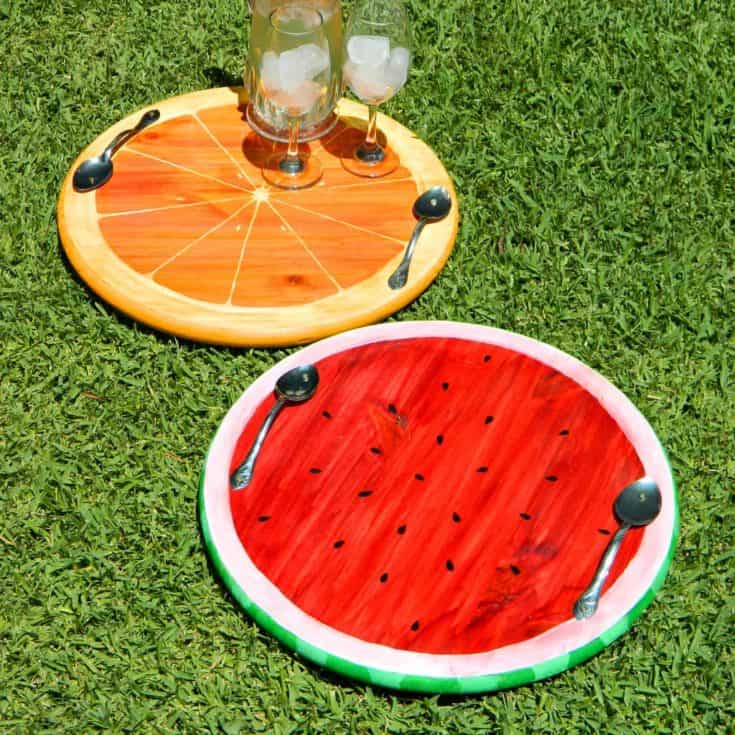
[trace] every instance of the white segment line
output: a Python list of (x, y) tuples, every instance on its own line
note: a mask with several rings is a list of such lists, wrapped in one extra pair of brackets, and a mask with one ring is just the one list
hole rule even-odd
[(130, 148), (126, 148), (126, 151), (139, 156), (145, 157), (187, 172), (219, 183), (228, 187), (248, 193), (252, 192), (251, 190), (209, 175), (202, 173), (198, 171), (176, 163)]
[(308, 245), (300, 236), (297, 232), (283, 216), (273, 205), (269, 200), (267, 203), (272, 210), (281, 221), (286, 228), (293, 234), (307, 253), (335, 287), (338, 291), (342, 291), (343, 289), (339, 283), (322, 263)]
[(235, 289), (240, 273), (245, 254), (246, 247), (252, 232), (253, 226), (257, 216), (261, 203), (260, 201), (255, 201), (255, 208), (248, 226), (248, 228), (242, 243), (239, 260), (237, 266), (231, 285), (230, 291), (226, 303), (231, 306)]
[(149, 278), (153, 279), (156, 273), (182, 255), (197, 243), (224, 225), (229, 221), (235, 217), (254, 201), (252, 198), (247, 201), (230, 215), (198, 237), (185, 245), (182, 249), (170, 257), (153, 270), (146, 274)]
[(324, 219), (338, 223), (356, 230), (364, 232), (381, 238), (393, 242), (399, 243), (403, 248), (405, 241), (373, 230), (355, 225), (307, 208), (287, 202), (283, 200), (279, 200), (280, 204), (317, 216)]
[(169, 205), (158, 207), (101, 214), (98, 218), (102, 219), (131, 215), (143, 214), (178, 209), (230, 202), (243, 199), (248, 195), (244, 194), (227, 198), (210, 200), (181, 204)]
[(228, 157), (252, 187), (256, 188), (256, 185), (245, 170), (244, 170), (240, 164), (231, 153), (214, 134), (208, 126), (201, 120), (196, 113), (194, 117), (203, 129), (221, 149)]

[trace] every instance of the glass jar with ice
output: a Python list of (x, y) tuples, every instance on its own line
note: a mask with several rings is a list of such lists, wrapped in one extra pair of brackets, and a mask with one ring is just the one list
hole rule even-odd
[(265, 49), (260, 61), (259, 87), (264, 99), (288, 120), (288, 151), (284, 154), (276, 154), (267, 161), (262, 171), (264, 179), (277, 186), (290, 189), (302, 188), (316, 182), (321, 176), (321, 166), (316, 158), (301, 156), (298, 146), (300, 127), (311, 112), (321, 104), (329, 89), (331, 63), (323, 16), (308, 4), (291, 3), (276, 9), (270, 16)]
[(327, 92), (327, 86), (325, 78), (328, 74), (330, 63), (328, 51), (313, 43), (305, 43), (293, 48), (284, 50), (280, 54), (272, 50), (268, 50), (263, 54), (260, 80), (265, 97), (280, 110), (284, 111), (287, 117), (302, 117), (308, 114)]
[[(273, 50), (268, 48), (272, 13), (281, 7), (294, 4), (294, 0), (248, 0), (251, 13), (250, 45), (244, 79), (249, 96), (246, 113), (249, 124), (260, 135), (273, 140), (286, 141), (288, 132), (288, 118), (282, 107), (274, 103), (267, 92), (276, 72)], [(300, 141), (312, 140), (325, 134), (336, 124), (337, 118), (334, 111), (342, 91), (342, 17), (340, 0), (296, 0), (297, 4), (311, 7), (321, 14), (328, 59), (328, 76), (323, 92), (302, 118), (299, 134)], [(306, 67), (314, 74), (319, 74), (313, 70), (324, 62), (311, 49), (291, 57), (293, 70), (296, 62), (306, 61)], [(286, 83), (291, 80), (288, 57), (283, 65)], [(262, 78), (263, 73), (271, 76), (264, 82)]]
[(401, 0), (362, 0), (354, 8), (348, 24), (344, 54), (343, 75), (351, 91), (362, 101), (368, 105), (368, 122), (365, 140), (355, 150), (351, 157), (343, 159), (343, 165), (352, 172), (362, 176), (377, 177), (386, 175), (398, 166), (397, 155), (387, 147), (381, 146), (377, 138), (377, 106), (393, 97), (406, 83), (411, 60), (408, 16)]

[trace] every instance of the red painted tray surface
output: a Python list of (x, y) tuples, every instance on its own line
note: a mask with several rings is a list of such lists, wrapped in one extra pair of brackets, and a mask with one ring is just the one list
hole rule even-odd
[[(570, 378), (534, 358), (510, 349), (458, 338), (417, 338), (363, 345), (319, 359), (320, 387), (309, 403), (286, 409), (269, 434), (248, 491), (230, 493), (232, 516), (240, 541), (257, 568), (294, 604), (321, 623), (364, 641), (415, 652), (458, 654), (484, 652), (531, 638), (571, 618), (574, 601), (587, 585), (616, 526), (611, 507), (620, 488), (645, 474), (634, 446), (596, 398)], [(274, 399), (269, 395), (258, 407), (237, 441), (230, 469), (240, 464)], [(629, 532), (606, 586), (612, 585), (637, 551), (644, 530)]]

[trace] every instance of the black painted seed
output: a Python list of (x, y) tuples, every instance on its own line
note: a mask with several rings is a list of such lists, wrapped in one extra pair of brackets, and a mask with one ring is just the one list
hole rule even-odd
[(397, 529), (397, 533), (400, 534), (404, 534), (406, 530), (406, 526), (405, 524), (400, 526)]
[(391, 414), (395, 414), (397, 413), (397, 409), (395, 405), (391, 403), (390, 405), (389, 403), (388, 409)]
[(334, 548), (341, 548), (344, 544), (345, 543), (344, 540), (339, 540), (334, 543)]
[(369, 490), (363, 490), (358, 493), (358, 497), (367, 497), (371, 495), (373, 491)]
[(522, 512), (521, 514), (520, 512), (520, 517), (525, 520), (528, 520), (532, 517), (527, 513)]
[(520, 574), (520, 570), (517, 566), (513, 565), (510, 565), (510, 569), (513, 574), (516, 575)]
[(486, 425), (491, 423), (494, 421), (494, 417), (491, 415), (486, 416), (484, 423), (486, 424)]
[(549, 475), (545, 477), (546, 480), (550, 482), (556, 482), (558, 478), (554, 475)]
[(461, 518), (459, 514), (455, 512), (453, 512), (452, 518), (454, 522), (459, 523), (461, 520)]
[(604, 528), (600, 528), (599, 530), (598, 528), (598, 532), (603, 535), (610, 535), (610, 531), (609, 530)]
[(388, 573), (383, 573), (380, 577), (380, 581), (381, 583), (385, 583), (388, 579)]
[(436, 440), (438, 445), (442, 445), (444, 439), (443, 435), (439, 434), (441, 435), (437, 435)]
[(380, 455), (382, 452), (380, 448), (376, 447), (371, 447), (370, 450), (373, 454), (378, 455)]
[(491, 357), (491, 355), (487, 354), (483, 357), (483, 361), (486, 363), (490, 361)]
[(446, 563), (446, 567), (448, 571), (453, 571), (454, 569), (454, 565), (452, 561), (451, 560), (447, 560)]
[(265, 522), (269, 520), (270, 518), (270, 516), (266, 515), (261, 515), (263, 516), (259, 516), (257, 520), (260, 522)]
[(449, 386), (449, 383), (447, 382), (443, 382), (442, 384), (442, 388), (444, 391), (448, 390)]
[(411, 630), (416, 631), (419, 629), (419, 621), (417, 620), (411, 624)]
[(479, 473), (485, 473), (488, 471), (488, 467), (486, 466), (480, 466), (482, 467), (478, 467), (476, 471)]
[(424, 480), (424, 476), (422, 474), (418, 473), (415, 474), (415, 479), (422, 481)]
[(325, 418), (329, 419), (333, 418), (332, 417), (331, 413), (327, 411), (323, 411), (322, 414)]
[(310, 469), (310, 473), (313, 474), (319, 474), (321, 473), (321, 469), (314, 467)]
[(569, 434), (569, 430), (568, 429), (564, 429), (559, 432), (560, 435), (565, 436)]

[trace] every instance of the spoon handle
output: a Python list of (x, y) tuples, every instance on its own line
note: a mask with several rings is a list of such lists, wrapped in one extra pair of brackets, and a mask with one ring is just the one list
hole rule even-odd
[(388, 284), (391, 289), (396, 290), (401, 288), (405, 285), (407, 281), (410, 263), (421, 232), (426, 223), (426, 219), (420, 219), (415, 227), (401, 262), (389, 279)]
[(102, 157), (106, 160), (110, 160), (116, 151), (126, 142), (136, 134), (158, 120), (160, 116), (160, 112), (156, 109), (152, 109), (145, 113), (134, 128), (123, 131), (114, 137), (102, 153)]
[(230, 480), (230, 484), (233, 490), (241, 490), (248, 486), (252, 478), (257, 458), (262, 447), (267, 434), (279, 413), (285, 404), (284, 399), (278, 399), (265, 418), (249, 452), (244, 460), (231, 475)]
[(609, 543), (602, 557), (595, 574), (590, 584), (574, 605), (574, 614), (576, 619), (581, 620), (589, 618), (594, 614), (598, 606), (601, 591), (614, 562), (625, 535), (629, 529), (631, 525), (622, 524)]

